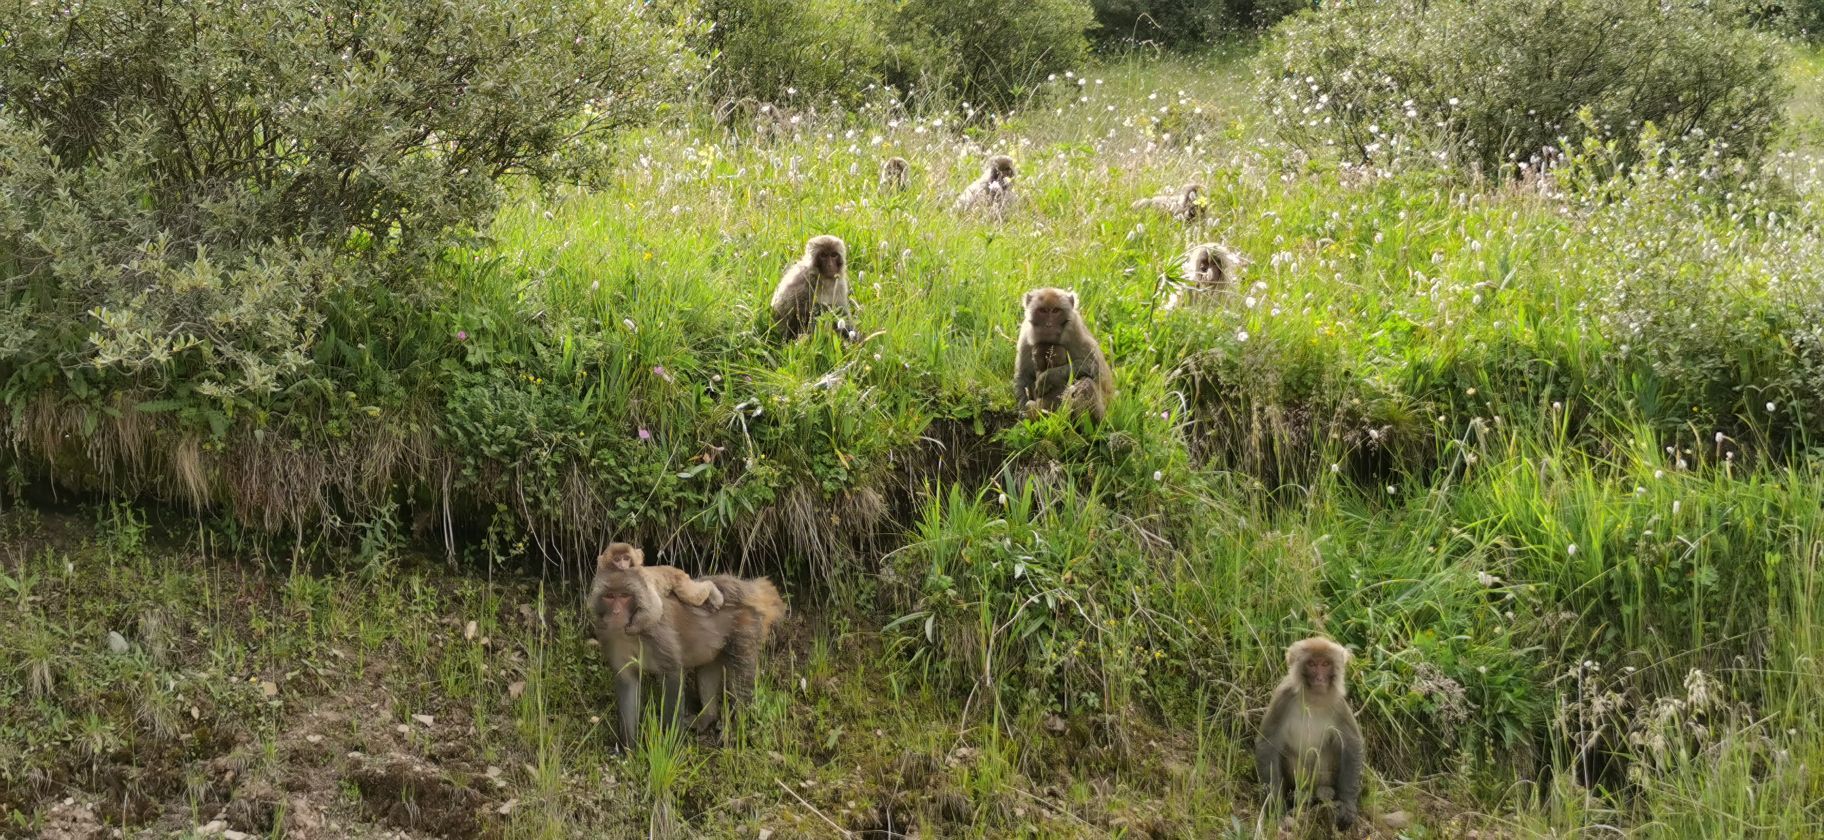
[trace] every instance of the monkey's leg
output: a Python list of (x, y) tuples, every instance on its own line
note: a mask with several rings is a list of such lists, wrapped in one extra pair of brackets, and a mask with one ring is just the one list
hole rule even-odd
[(615, 676), (615, 688), (620, 725), (620, 740), (623, 748), (631, 750), (636, 743), (639, 731), (641, 704), (641, 690), (639, 674), (636, 669), (625, 669)]
[(683, 697), (683, 673), (666, 674), (662, 680), (662, 691), (659, 706), (661, 725), (674, 729), (680, 722)]
[(693, 722), (693, 729), (700, 733), (706, 732), (720, 719), (722, 698), (724, 686), (724, 666), (718, 660), (698, 668), (696, 672), (698, 691), (701, 708)]

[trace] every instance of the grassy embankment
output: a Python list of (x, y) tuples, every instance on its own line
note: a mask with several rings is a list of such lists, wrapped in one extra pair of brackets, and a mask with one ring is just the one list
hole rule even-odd
[[(1080, 90), (986, 132), (875, 114), (760, 145), (685, 126), (640, 137), (592, 190), (524, 195), (420, 303), (385, 299), (342, 309), (318, 355), (324, 381), (349, 384), (351, 422), (280, 431), (265, 476), (304, 492), (247, 498), (246, 437), (197, 454), (211, 496), (252, 520), (291, 521), (301, 497), (401, 503), (331, 505), (358, 542), (262, 535), (215, 514), (157, 529), (131, 507), (92, 508), (96, 528), (16, 507), (7, 513), (0, 646), (0, 801), (13, 832), (107, 821), (322, 836), (374, 833), (639, 836), (654, 826), (702, 836), (809, 836), (884, 827), (936, 836), (1222, 836), (1253, 831), (1250, 731), (1288, 641), (1321, 630), (1355, 649), (1352, 692), (1371, 747), (1370, 810), (1412, 813), (1411, 837), (1534, 836), (1616, 824), (1649, 836), (1798, 836), (1821, 826), (1824, 486), (1811, 441), (1824, 400), (1814, 343), (1824, 249), (1813, 199), (1817, 60), (1802, 57), (1794, 129), (1780, 163), (1795, 191), (1730, 192), (1693, 165), (1603, 183), (1600, 153), (1553, 189), (1493, 188), (1432, 173), (1345, 174), (1272, 145), (1235, 64), (1135, 63), (1092, 71)], [(665, 739), (631, 758), (612, 755), (608, 679), (579, 638), (572, 581), (490, 572), (530, 552), (581, 560), (606, 529), (631, 535), (689, 569), (769, 572), (786, 582), (797, 616), (769, 662), (757, 704), (725, 750)], [(1008, 381), (1022, 290), (1073, 286), (1118, 373), (1119, 397), (1104, 428), (1011, 420)], [(781, 348), (761, 335), (765, 300), (780, 270), (814, 232), (846, 239), (867, 343), (846, 347), (826, 336)], [(1209, 310), (1164, 313), (1160, 283), (1186, 245), (1223, 240), (1253, 260), (1234, 299)], [(958, 217), (947, 205), (990, 149), (1018, 157), (1023, 205), (999, 221)], [(401, 545), (402, 521), (445, 502), (467, 548), (456, 572)], [(1195, 178), (1209, 189), (1211, 222), (1200, 231), (1127, 209), (1133, 199)], [(16, 417), (20, 471), (39, 470), (67, 411)], [(913, 189), (886, 197), (873, 185), (879, 160), (894, 153), (913, 161)], [(387, 479), (369, 498), (332, 489), (353, 462)], [(140, 457), (106, 420), (94, 451)], [(1602, 796), (1574, 784), (1583, 767), (1623, 794)]]

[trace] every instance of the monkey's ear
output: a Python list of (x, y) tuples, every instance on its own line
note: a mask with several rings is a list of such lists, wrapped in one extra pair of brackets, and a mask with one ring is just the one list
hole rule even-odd
[(613, 562), (609, 551), (605, 550), (598, 555), (597, 566), (597, 571), (607, 571), (613, 568)]
[(1065, 296), (1071, 309), (1076, 309), (1078, 305), (1078, 297), (1074, 291), (1066, 292)]
[(1030, 308), (1032, 304), (1035, 295), (1035, 291), (1028, 291), (1022, 295), (1022, 306), (1025, 308)]

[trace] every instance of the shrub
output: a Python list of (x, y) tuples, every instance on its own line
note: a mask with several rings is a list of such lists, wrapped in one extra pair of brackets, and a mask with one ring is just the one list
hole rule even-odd
[(1674, 146), (1702, 147), (1714, 142), (1730, 157), (1756, 162), (1773, 137), (1782, 99), (1777, 47), (1769, 37), (1732, 26), (1732, 19), (1692, 0), (1561, 0), (1544, 4), (1523, 0), (1365, 0), (1326, 6), (1285, 23), (1263, 56), (1263, 86), (1284, 137), (1308, 151), (1327, 146), (1356, 161), (1382, 163), (1426, 135), (1436, 135), (1459, 164), (1490, 174), (1515, 175), (1518, 163), (1548, 148), (1564, 148), (1590, 136), (1632, 135), (1652, 122)]
[(1286, 16), (1310, 5), (1299, 0), (1094, 0), (1098, 40), (1106, 44), (1149, 43), (1177, 49), (1191, 49), (1208, 46), (1210, 42), (1226, 34), (1239, 33), (1270, 27)]
[(1026, 101), (1051, 74), (1082, 68), (1089, 55), (1086, 33), (1094, 26), (1094, 15), (1087, 0), (907, 0), (900, 7), (893, 25), (895, 47), (888, 56), (888, 78), (903, 89), (953, 96), (978, 108), (1003, 111)]
[(279, 1), (147, 4), (103, 0), (74, 7), (31, 7), (8, 18), (0, 70), (0, 205), (0, 375), (40, 382), (60, 372), (80, 384), (84, 368), (160, 378), (169, 395), (202, 394), (224, 399), (276, 392), (309, 363), (328, 297), (348, 283), (410, 277), (459, 233), (485, 222), (500, 196), (495, 179), (512, 172), (558, 177), (588, 163), (590, 138), (649, 116), (687, 58), (667, 28), (650, 16), (595, 4), (370, 2), (309, 7)]
[(849, 103), (859, 98), (869, 84), (878, 81), (886, 48), (880, 27), (881, 8), (870, 0), (707, 0), (701, 12), (713, 24), (700, 45), (712, 58), (713, 88), (718, 97), (751, 96), (767, 102), (781, 102), (791, 98), (835, 98)]

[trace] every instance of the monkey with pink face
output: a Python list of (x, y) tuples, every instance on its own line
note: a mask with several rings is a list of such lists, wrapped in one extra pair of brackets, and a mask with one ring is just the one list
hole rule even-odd
[(1334, 801), (1336, 826), (1339, 830), (1351, 827), (1358, 815), (1365, 759), (1363, 738), (1346, 698), (1345, 667), (1350, 655), (1347, 649), (1324, 637), (1311, 637), (1293, 644), (1285, 651), (1288, 672), (1273, 693), (1255, 748), (1258, 775), (1267, 791), (1269, 808), (1296, 807), (1305, 800)]

